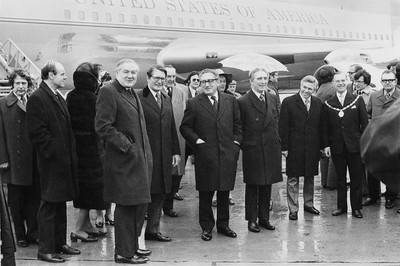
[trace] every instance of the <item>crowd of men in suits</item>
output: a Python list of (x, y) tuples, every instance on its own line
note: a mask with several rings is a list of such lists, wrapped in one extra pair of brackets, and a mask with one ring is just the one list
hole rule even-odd
[[(173, 207), (189, 153), (194, 155), (196, 188), (199, 192), (199, 223), (202, 230), (201, 240), (211, 241), (214, 225), (219, 234), (234, 238), (238, 235), (229, 227), (229, 192), (234, 189), (239, 151), (243, 152), (243, 176), (245, 185), (245, 218), (248, 222), (248, 231), (259, 233), (261, 228), (275, 230), (269, 219), (272, 184), (282, 181), (282, 155), (286, 157), (287, 199), (290, 220), (297, 220), (299, 208), (299, 178), (304, 177), (304, 211), (318, 216), (320, 212), (314, 205), (314, 178), (319, 172), (318, 164), (321, 156), (332, 157), (337, 176), (337, 208), (331, 215), (336, 216), (347, 213), (347, 168), (350, 174), (350, 200), (353, 218), (362, 218), (361, 208), (378, 201), (380, 184), (372, 173), (368, 173), (369, 198), (362, 204), (362, 187), (365, 171), (360, 154), (360, 139), (371, 117), (379, 116), (400, 96), (395, 72), (391, 70), (384, 71), (381, 77), (383, 90), (373, 92), (369, 87), (370, 75), (360, 68), (349, 74), (354, 81), (349, 85), (347, 73), (337, 72), (332, 74), (333, 93), (324, 102), (316, 96), (319, 80), (310, 75), (301, 79), (299, 92), (280, 101), (278, 91), (268, 87), (269, 78), (277, 76), (260, 67), (249, 72), (250, 89), (245, 95), (238, 97), (218, 90), (219, 73), (211, 69), (190, 73), (187, 80), (188, 87), (181, 86), (175, 82), (176, 72), (173, 66), (152, 66), (147, 72), (147, 86), (138, 92), (133, 89), (140, 70), (139, 66), (133, 59), (122, 59), (117, 63), (115, 80), (100, 89), (96, 105), (95, 130), (104, 143), (104, 201), (115, 203), (115, 263), (146, 264), (151, 251), (140, 249), (138, 240), (147, 214), (145, 239), (166, 242), (173, 240), (160, 232), (160, 218), (162, 213), (172, 217), (178, 216)], [(0, 166), (4, 183), (8, 183), (9, 201), (18, 239), (38, 242), (38, 259), (48, 262), (65, 262), (59, 253), (77, 255), (80, 251), (66, 244), (66, 202), (75, 198), (78, 193), (76, 147), (66, 104), (58, 89), (65, 87), (66, 75), (62, 63), (49, 61), (42, 68), (42, 84), (28, 99), (26, 93), (30, 77), (25, 71), (15, 71), (10, 80), (13, 90), (8, 96), (0, 100)], [(40, 190), (37, 201), (27, 201), (37, 207), (27, 207), (26, 198)], [(212, 200), (215, 192), (218, 197), (216, 222), (212, 210)], [(388, 189), (386, 205), (392, 204), (397, 194)], [(24, 209), (37, 210), (37, 220), (27, 213)], [(30, 174), (19, 173), (25, 169), (30, 169)], [(39, 178), (40, 188), (34, 185)], [(37, 173), (39, 177), (32, 177), (32, 173)], [(27, 243), (18, 241), (21, 247)], [(367, 101), (362, 93), (369, 95)], [(357, 83), (367, 86), (353, 86)], [(28, 176), (21, 181), (20, 176)]]

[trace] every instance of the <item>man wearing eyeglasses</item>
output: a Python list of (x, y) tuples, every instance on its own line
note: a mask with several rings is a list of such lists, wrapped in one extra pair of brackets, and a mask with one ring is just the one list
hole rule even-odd
[[(396, 86), (397, 82), (396, 75), (393, 71), (389, 70), (385, 70), (381, 76), (381, 82), (383, 89), (372, 93), (367, 106), (367, 112), (370, 119), (374, 118), (381, 115), (385, 113), (388, 108), (397, 100), (400, 98), (400, 89)], [(366, 206), (376, 203), (380, 196), (379, 194), (380, 190), (380, 184), (379, 180), (370, 173), (368, 173), (368, 183), (369, 195), (367, 199), (363, 202), (363, 205)], [(397, 196), (397, 194), (388, 187), (386, 188), (385, 197), (386, 201), (384, 206), (388, 209), (394, 208), (394, 202)]]
[(171, 192), (172, 180), (172, 169), (178, 166), (180, 161), (180, 151), (179, 142), (175, 125), (171, 100), (163, 91), (167, 73), (164, 67), (157, 65), (151, 67), (147, 72), (147, 85), (143, 90), (138, 93), (140, 99), (142, 103), (146, 122), (147, 133), (149, 138), (151, 150), (153, 157), (153, 167), (151, 183), (151, 202), (148, 207), (147, 214), (147, 223), (145, 235), (145, 240), (153, 240), (163, 242), (168, 242), (172, 240), (170, 237), (163, 235), (160, 231), (160, 219), (165, 195)]
[(347, 91), (352, 94), (357, 94), (356, 91), (357, 90), (356, 85), (354, 78), (355, 74), (360, 70), (362, 69), (362, 66), (361, 66), (357, 64), (352, 64), (354, 65), (350, 65), (348, 70), (347, 74), (351, 83), (350, 82), (347, 86)]
[(216, 224), (218, 233), (234, 238), (237, 236), (235, 232), (229, 228), (229, 192), (234, 189), (238, 156), (242, 137), (241, 125), (238, 104), (234, 96), (228, 94), (217, 92), (217, 85), (218, 75), (214, 70), (206, 69), (200, 73), (200, 83), (204, 92), (196, 97), (188, 100), (183, 119), (180, 128), (181, 132), (188, 144), (192, 146), (196, 160), (195, 167), (196, 188), (199, 192), (199, 217), (200, 225), (203, 231), (201, 238), (205, 241), (212, 240), (212, 230), (215, 224), (212, 208), (212, 200), (214, 192), (217, 191), (217, 220)]

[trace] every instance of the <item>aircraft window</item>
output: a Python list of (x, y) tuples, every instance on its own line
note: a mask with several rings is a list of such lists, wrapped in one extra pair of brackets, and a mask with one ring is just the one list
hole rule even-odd
[(210, 27), (213, 29), (215, 29), (215, 22), (216, 21), (212, 20), (210, 22)]
[(372, 40), (370, 39), (373, 39), (371, 37), (371, 33), (368, 33), (368, 39)]
[(106, 20), (107, 22), (111, 22), (112, 19), (111, 14), (112, 13), (106, 13)]
[(390, 40), (390, 39), (389, 35), (386, 35), (386, 39), (389, 40)]
[(366, 36), (364, 31), (362, 34), (362, 38), (365, 39), (366, 39)]
[(257, 26), (258, 31), (261, 32), (262, 31), (262, 27), (259, 23)]
[(131, 18), (133, 24), (136, 24), (137, 23), (137, 19), (136, 15), (132, 15)]
[(125, 14), (119, 14), (119, 22), (124, 23), (125, 22), (124, 15)]
[(200, 22), (200, 27), (204, 28), (205, 27), (205, 23), (204, 20), (201, 19)]
[(230, 27), (233, 31), (235, 28), (235, 24), (232, 22), (230, 22)]
[(144, 16), (143, 18), (144, 24), (149, 24), (149, 17), (148, 16)]
[(194, 20), (193, 19), (189, 19), (189, 25), (190, 27), (194, 27)]
[(156, 16), (155, 21), (156, 19), (156, 23), (157, 25), (161, 25), (161, 18), (158, 16)]
[(93, 12), (92, 15), (93, 22), (94, 21), (98, 21), (99, 20), (99, 16), (97, 12)]
[(220, 21), (219, 26), (220, 29), (224, 29), (225, 27), (225, 25), (223, 21)]
[(384, 41), (384, 37), (383, 34), (380, 35), (382, 41), (383, 39)]
[(304, 34), (304, 31), (302, 27), (300, 27), (300, 34)]
[(336, 31), (336, 37), (340, 37), (340, 35), (339, 31)]
[(322, 35), (325, 36), (326, 34), (325, 29), (322, 29)]
[(184, 23), (183, 24), (183, 19), (181, 18), (179, 18), (178, 21), (179, 26), (182, 27), (183, 27)]
[(294, 27), (290, 28), (292, 29), (292, 33), (295, 34), (296, 34), (296, 28)]
[(318, 29), (315, 29), (315, 35), (318, 36), (319, 34)]
[(329, 36), (331, 36), (332, 38), (333, 34), (332, 30), (329, 30)]
[(356, 38), (359, 39), (359, 32), (356, 32)]
[(353, 38), (353, 36), (352, 32), (349, 32), (349, 37), (352, 38)]
[(240, 28), (243, 32), (245, 28), (243, 23), (240, 23)]
[(64, 15), (65, 19), (69, 19), (70, 21), (71, 17), (71, 13), (70, 10), (64, 10)]
[(374, 39), (377, 40), (378, 40), (378, 38), (377, 34), (374, 34)]
[(285, 26), (283, 26), (284, 33), (287, 33), (287, 27)]
[(248, 27), (250, 31), (253, 31), (254, 30), (253, 25), (254, 24), (249, 23)]
[(85, 15), (83, 11), (79, 11), (78, 14), (79, 19), (81, 20), (85, 20)]
[(276, 27), (276, 32), (279, 33), (280, 31), (280, 29), (278, 25)]
[(172, 19), (173, 18), (169, 17), (167, 19), (167, 23), (170, 27), (172, 24)]
[(346, 33), (347, 32), (343, 31), (343, 37), (346, 38)]
[(271, 32), (271, 26), (269, 25), (267, 25), (267, 31), (270, 32)]

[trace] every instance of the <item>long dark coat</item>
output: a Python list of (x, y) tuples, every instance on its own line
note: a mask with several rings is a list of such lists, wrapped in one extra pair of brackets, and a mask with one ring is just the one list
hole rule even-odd
[(147, 135), (145, 120), (141, 102), (136, 93), (132, 90), (132, 94), (119, 84), (117, 80), (114, 81), (101, 88), (96, 104), (95, 128), (97, 133), (105, 142), (104, 169), (104, 200), (108, 202), (112, 202), (123, 205), (137, 205), (151, 202), (150, 191), (152, 168), (152, 156), (149, 141)]
[(323, 148), (322, 137), (322, 118), (321, 113), (322, 103), (320, 99), (314, 96), (311, 96), (311, 103), (309, 112), (308, 113), (299, 93), (295, 94), (295, 95), (285, 98), (282, 103), (279, 124), (279, 132), (283, 151), (288, 151), (288, 156), (286, 160), (286, 172), (289, 177), (308, 176), (318, 175), (318, 164), (321, 154), (320, 150)]
[[(181, 133), (189, 144), (193, 147), (196, 160), (195, 167), (196, 189), (199, 191), (226, 191), (233, 190), (235, 182), (237, 163), (240, 147), (233, 141), (241, 142), (242, 137), (240, 113), (237, 102), (234, 96), (223, 93), (219, 93), (219, 110), (217, 114), (209, 99), (204, 93), (188, 100), (187, 105), (180, 128)], [(196, 145), (196, 141), (200, 138), (206, 143)]]
[(75, 143), (70, 118), (65, 101), (60, 95), (58, 100), (55, 95), (45, 82), (42, 82), (37, 90), (30, 97), (27, 103), (27, 119), (29, 135), (31, 140), (35, 146), (41, 189), (41, 198), (46, 201), (57, 202), (69, 201), (77, 197), (78, 193), (77, 170), (77, 161)]
[[(338, 117), (338, 111), (332, 109), (325, 104), (323, 106), (323, 133), (325, 146), (330, 146), (331, 153), (342, 154), (345, 144), (347, 149), (351, 153), (360, 153), (360, 140), (361, 136), (368, 124), (368, 118), (364, 100), (359, 96), (357, 100), (351, 108), (347, 108), (344, 112), (344, 117)], [(339, 100), (336, 95), (335, 95), (326, 102), (335, 108), (343, 108)], [(357, 96), (347, 92), (344, 101), (344, 106), (347, 106), (355, 100)]]
[(10, 167), (2, 172), (2, 176), (3, 182), (15, 185), (20, 185), (29, 186), (33, 184), (33, 145), (29, 138), (26, 119), (26, 108), (18, 99), (12, 91), (9, 95), (0, 99), (0, 164), (8, 162)]
[(103, 202), (103, 169), (100, 154), (99, 147), (101, 147), (100, 139), (95, 131), (94, 122), (96, 111), (95, 107), (97, 97), (95, 93), (97, 89), (97, 80), (94, 76), (87, 72), (76, 71), (73, 75), (74, 83), (75, 88), (67, 94), (67, 103), (68, 109), (71, 119), (71, 123), (76, 143), (76, 147), (78, 162), (78, 172), (79, 194), (78, 198), (74, 200), (74, 207), (86, 209), (105, 209), (109, 206)]
[(141, 101), (146, 122), (146, 127), (153, 157), (153, 170), (151, 184), (151, 193), (157, 193), (162, 194), (171, 192), (172, 178), (172, 155), (181, 155), (180, 151), (179, 142), (176, 130), (174, 117), (172, 107), (171, 98), (167, 96), (164, 92), (161, 92), (162, 109), (160, 109), (156, 101), (149, 88), (147, 86), (141, 91), (137, 93)]
[(240, 116), (242, 124), (243, 140), (241, 146), (243, 153), (243, 174), (245, 183), (255, 185), (268, 185), (282, 181), (282, 159), (280, 142), (278, 130), (278, 125), (279, 113), (278, 109), (279, 103), (276, 96), (266, 92), (266, 103), (261, 101), (251, 89), (247, 94), (238, 99), (240, 111)]

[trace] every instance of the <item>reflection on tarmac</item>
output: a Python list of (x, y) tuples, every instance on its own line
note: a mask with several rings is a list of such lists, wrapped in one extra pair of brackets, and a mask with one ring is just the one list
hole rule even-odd
[[(380, 203), (362, 209), (364, 219), (352, 218), (350, 209), (347, 215), (332, 217), (331, 212), (336, 208), (336, 192), (322, 189), (319, 175), (315, 180), (315, 207), (321, 211), (321, 215), (304, 214), (301, 207), (298, 221), (289, 221), (286, 200), (286, 175), (283, 182), (273, 186), (272, 192), (274, 205), (270, 218), (272, 224), (276, 226), (276, 231), (269, 231), (262, 228), (260, 233), (252, 233), (247, 230), (247, 223), (244, 219), (244, 188), (242, 171), (238, 170), (235, 190), (232, 194), (236, 204), (231, 207), (230, 227), (237, 233), (238, 237), (234, 239), (217, 234), (214, 227), (212, 241), (206, 242), (201, 240), (201, 231), (198, 221), (198, 194), (194, 187), (194, 172), (193, 165), (188, 164), (187, 174), (182, 181), (183, 189), (179, 192), (184, 197), (184, 201), (174, 201), (174, 208), (179, 214), (179, 218), (162, 217), (161, 224), (161, 233), (172, 237), (173, 241), (166, 243), (146, 241), (146, 246), (153, 251), (147, 265), (188, 265), (192, 266), (265, 265), (304, 265), (308, 264), (317, 265), (329, 265), (343, 263), (350, 265), (364, 265), (368, 264), (381, 265), (400, 265), (399, 241), (400, 237), (399, 222), (399, 214), (395, 214), (397, 209), (386, 210), (384, 206), (384, 200)], [(91, 265), (101, 266), (106, 265), (113, 265), (114, 247), (113, 227), (107, 226), (108, 236), (94, 243), (73, 243), (72, 246), (81, 250), (82, 254), (78, 256), (64, 256), (68, 261), (62, 265), (70, 266)], [(32, 245), (27, 248), (19, 248), (16, 254), (17, 260), (17, 265), (43, 265), (47, 264), (36, 260), (37, 246)], [(75, 219), (78, 213), (69, 201), (68, 206), (68, 235), (74, 227)], [(299, 206), (302, 206), (302, 186), (300, 186)]]

